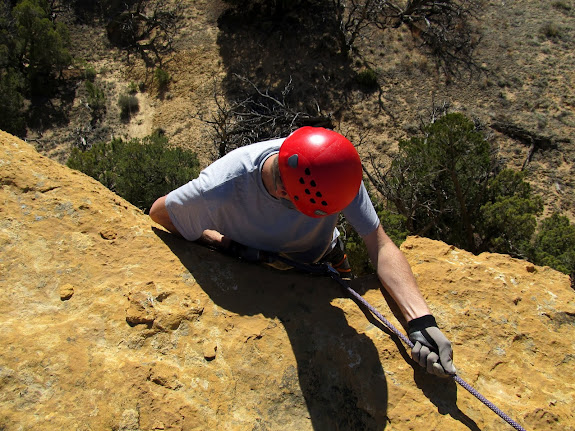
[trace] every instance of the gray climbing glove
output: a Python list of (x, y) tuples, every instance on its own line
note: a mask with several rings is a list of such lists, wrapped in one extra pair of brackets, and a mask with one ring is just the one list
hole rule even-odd
[(411, 355), (413, 359), (430, 373), (442, 377), (446, 377), (457, 373), (452, 360), (453, 354), (451, 344), (449, 341), (438, 328), (435, 318), (431, 315), (427, 315), (411, 320), (408, 324), (408, 330), (409, 338), (414, 344)]

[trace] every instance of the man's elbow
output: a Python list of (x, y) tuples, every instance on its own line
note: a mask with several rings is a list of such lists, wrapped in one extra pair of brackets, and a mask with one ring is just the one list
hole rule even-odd
[(165, 196), (157, 199), (151, 207), (149, 213), (150, 218), (155, 222), (159, 224), (163, 225), (162, 221), (167, 215), (167, 210), (165, 206)]
[(155, 201), (151, 208), (150, 207), (149, 215), (152, 220), (158, 224), (162, 226), (169, 231), (175, 234), (181, 235), (177, 229), (172, 222), (165, 204), (166, 196), (163, 196)]

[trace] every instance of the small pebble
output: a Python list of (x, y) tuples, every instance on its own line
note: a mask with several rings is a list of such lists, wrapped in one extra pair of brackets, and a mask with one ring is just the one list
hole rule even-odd
[(74, 294), (74, 287), (70, 284), (64, 284), (64, 285), (60, 287), (60, 299), (63, 301), (69, 300)]

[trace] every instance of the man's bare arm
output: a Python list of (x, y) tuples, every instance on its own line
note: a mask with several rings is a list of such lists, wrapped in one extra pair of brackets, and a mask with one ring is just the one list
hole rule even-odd
[(420, 291), (408, 261), (404, 255), (384, 231), (381, 225), (371, 233), (363, 237), (365, 243), (371, 260), (376, 269), (379, 280), (400, 308), (404, 317), (408, 322), (414, 319), (431, 313)]
[(152, 206), (149, 213), (151, 219), (165, 228), (170, 232), (182, 236), (173, 224), (170, 218), (165, 204), (166, 196), (164, 196), (157, 199)]

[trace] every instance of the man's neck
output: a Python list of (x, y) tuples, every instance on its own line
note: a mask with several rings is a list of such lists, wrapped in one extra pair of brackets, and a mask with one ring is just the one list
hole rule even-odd
[(262, 179), (264, 186), (269, 194), (278, 200), (278, 196), (276, 196), (276, 189), (272, 169), (273, 161), (279, 155), (275, 154), (267, 158), (262, 167), (261, 173)]

